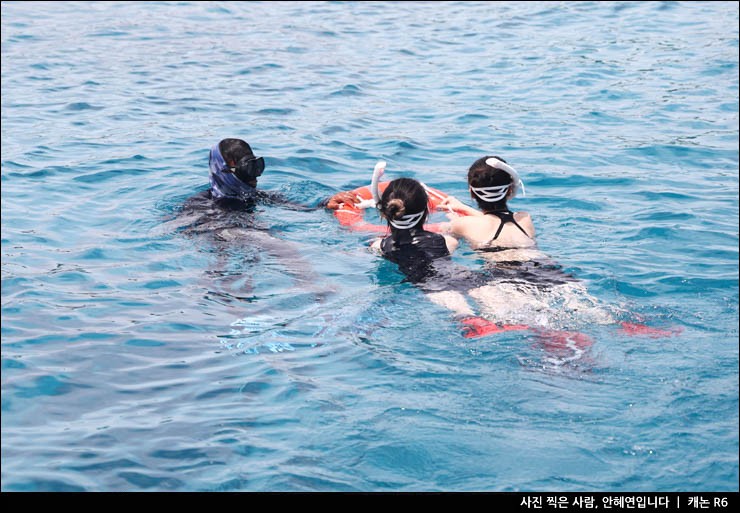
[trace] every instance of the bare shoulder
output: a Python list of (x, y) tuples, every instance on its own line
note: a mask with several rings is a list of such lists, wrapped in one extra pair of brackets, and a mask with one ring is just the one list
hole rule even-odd
[(535, 231), (534, 225), (531, 217), (528, 212), (516, 212), (514, 215), (514, 219), (528, 232), (531, 237), (534, 237)]
[(476, 244), (484, 242), (490, 238), (491, 230), (495, 228), (492, 224), (495, 221), (490, 216), (465, 216), (452, 221), (452, 229), (450, 233), (458, 237), (466, 239), (470, 243)]
[(462, 236), (465, 230), (466, 225), (465, 221), (466, 217), (458, 217), (453, 219), (446, 223), (443, 223), (442, 229), (442, 233), (446, 234), (450, 234), (456, 236)]
[(461, 232), (472, 227), (476, 227), (486, 223), (487, 219), (483, 217), (477, 216), (462, 216), (457, 218), (450, 221), (451, 231), (460, 233)]

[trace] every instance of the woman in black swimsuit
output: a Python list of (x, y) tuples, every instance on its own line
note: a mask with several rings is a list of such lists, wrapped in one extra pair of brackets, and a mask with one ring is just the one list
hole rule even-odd
[(468, 183), (471, 196), (476, 202), (480, 210), (467, 206), (452, 196), (445, 199), (439, 206), (463, 212), (467, 215), (454, 218), (443, 226), (443, 232), (465, 240), (490, 264), (483, 267), (489, 278), (489, 284), (467, 292), (490, 316), (507, 322), (550, 323), (560, 318), (564, 321), (576, 316), (574, 312), (587, 315), (592, 322), (608, 324), (614, 322), (610, 314), (598, 306), (596, 300), (587, 293), (584, 285), (536, 248), (535, 231), (530, 215), (526, 212), (512, 212), (506, 202), (525, 190), (524, 186), (516, 170), (499, 156), (486, 156), (475, 161), (468, 171)]
[(473, 248), (489, 250), (535, 247), (535, 231), (530, 215), (525, 212), (511, 212), (506, 203), (524, 189), (523, 184), (516, 171), (501, 158), (496, 156), (486, 156), (473, 163), (468, 172), (468, 181), (471, 197), (477, 201), (480, 211), (468, 206), (451, 196), (446, 199), (440, 204), (440, 208), (446, 207), (468, 214), (454, 219), (444, 227), (446, 233), (467, 240)]
[(424, 188), (418, 181), (407, 178), (400, 178), (390, 182), (383, 194), (377, 207), (382, 217), (389, 221), (390, 235), (373, 243), (373, 248), (377, 250), (386, 258), (398, 264), (400, 269), (410, 281), (416, 283), (424, 281), (435, 273), (433, 261), (450, 255), (458, 245), (456, 238), (426, 231), (423, 226), (428, 216), (427, 194)]

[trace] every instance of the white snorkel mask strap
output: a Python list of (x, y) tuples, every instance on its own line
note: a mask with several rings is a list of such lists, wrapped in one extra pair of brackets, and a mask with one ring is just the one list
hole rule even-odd
[[(376, 206), (380, 203), (381, 199), (379, 191), (379, 179), (383, 176), (387, 163), (384, 161), (378, 161), (375, 166), (371, 182), (371, 186), (372, 200), (366, 200), (360, 203), (360, 208), (365, 208), (368, 206)], [(405, 215), (398, 219), (394, 220), (388, 220), (390, 225), (397, 229), (404, 230), (409, 229), (417, 224), (427, 210), (418, 213)]]
[(510, 185), (502, 185), (504, 186), (485, 187), (477, 188), (471, 187), (471, 190), (477, 197), (486, 202), (491, 202), (491, 203), (499, 201), (505, 198), (509, 191)]
[(389, 222), (394, 228), (404, 230), (409, 229), (417, 224), (422, 217), (426, 211), (423, 211), (415, 214), (403, 215), (400, 219), (392, 220), (388, 220)]
[(508, 185), (488, 187), (476, 188), (471, 187), (471, 191), (482, 200), (486, 202), (496, 202), (505, 198), (512, 186), (514, 191), (512, 197), (516, 196), (520, 189), (524, 197), (525, 191), (524, 185), (517, 172), (514, 168), (496, 158), (493, 157), (486, 160), (485, 163), (492, 168), (504, 171), (512, 177), (512, 184)]

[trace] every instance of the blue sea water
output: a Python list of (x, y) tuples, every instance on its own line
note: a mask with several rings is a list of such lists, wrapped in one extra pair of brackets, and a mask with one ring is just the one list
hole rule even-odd
[[(738, 3), (728, 2), (2, 2), (2, 491), (738, 491)], [(533, 215), (540, 249), (582, 280), (591, 295), (629, 320), (677, 332), (667, 337), (629, 336), (613, 326), (566, 319), (595, 343), (576, 359), (552, 353), (528, 330), (467, 339), (449, 312), (427, 300), (395, 267), (366, 250), (371, 237), (344, 229), (324, 209), (290, 210), (274, 205), (259, 206), (251, 219), (291, 254), (272, 253), (244, 232), (227, 241), (184, 230), (178, 210), (187, 198), (207, 187), (208, 148), (223, 137), (244, 137), (267, 162), (259, 187), (278, 191), (310, 208), (334, 192), (365, 185), (377, 159), (388, 161), (388, 177), (409, 176), (464, 199), (467, 166), (482, 155), (500, 154), (521, 173), (528, 193), (511, 204)], [(474, 269), (482, 261), (464, 244), (454, 261)]]

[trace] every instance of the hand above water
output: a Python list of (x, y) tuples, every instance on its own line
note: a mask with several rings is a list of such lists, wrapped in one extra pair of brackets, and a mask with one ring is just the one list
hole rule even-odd
[(467, 207), (462, 202), (453, 196), (448, 196), (442, 200), (439, 204), (437, 208), (441, 210), (463, 210)]
[(326, 208), (332, 210), (336, 210), (341, 208), (342, 204), (352, 205), (359, 203), (360, 199), (352, 192), (345, 191), (336, 194), (331, 197), (326, 204)]

